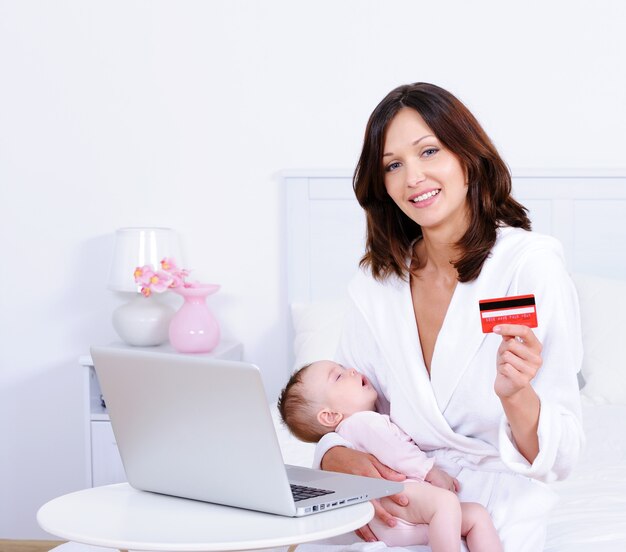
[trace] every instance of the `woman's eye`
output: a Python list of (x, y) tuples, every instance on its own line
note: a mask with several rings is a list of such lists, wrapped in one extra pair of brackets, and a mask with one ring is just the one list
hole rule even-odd
[(424, 149), (423, 155), (426, 157), (430, 157), (437, 153), (439, 151), (438, 148), (429, 148), (425, 150)]
[(386, 172), (390, 172), (396, 170), (399, 166), (400, 168), (400, 163), (398, 162), (393, 162), (386, 166), (385, 169)]

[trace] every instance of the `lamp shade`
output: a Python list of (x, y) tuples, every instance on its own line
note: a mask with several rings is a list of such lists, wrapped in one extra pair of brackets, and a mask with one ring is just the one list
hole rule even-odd
[(116, 231), (115, 249), (108, 284), (108, 288), (115, 291), (128, 292), (139, 292), (139, 286), (135, 283), (133, 274), (136, 267), (148, 264), (159, 270), (161, 260), (165, 257), (172, 257), (180, 267), (184, 265), (178, 236), (174, 230), (167, 228), (128, 227), (130, 228), (121, 228)]

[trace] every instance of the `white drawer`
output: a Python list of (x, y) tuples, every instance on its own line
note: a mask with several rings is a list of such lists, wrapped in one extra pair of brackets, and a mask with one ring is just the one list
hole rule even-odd
[(91, 428), (92, 473), (92, 487), (122, 482), (126, 482), (126, 477), (110, 422), (106, 421), (91, 421)]

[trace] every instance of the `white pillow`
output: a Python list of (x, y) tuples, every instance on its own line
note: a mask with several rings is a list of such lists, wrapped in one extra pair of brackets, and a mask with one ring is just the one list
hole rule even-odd
[(294, 332), (294, 350), (295, 358), (293, 372), (304, 365), (318, 360), (333, 359), (337, 348), (347, 307), (347, 299), (334, 301), (303, 303), (295, 303), (291, 305), (291, 309)]
[(579, 295), (584, 353), (582, 372), (585, 384), (580, 394), (596, 404), (626, 404), (626, 281), (612, 279), (595, 276), (578, 274), (572, 276)]
[(281, 419), (276, 403), (271, 405), (272, 416), (283, 458), (284, 463), (292, 465), (307, 467), (312, 467), (315, 448), (315, 443), (306, 443), (293, 436), (284, 424)]
[[(330, 359), (334, 357), (337, 348), (348, 300), (330, 302), (296, 303), (291, 305), (292, 320), (294, 331), (294, 350), (295, 360), (292, 372), (316, 360)], [(315, 444), (302, 442), (292, 435), (282, 421), (277, 406), (273, 404), (271, 410), (276, 431), (283, 456), (283, 460), (287, 464), (311, 467), (313, 463)]]

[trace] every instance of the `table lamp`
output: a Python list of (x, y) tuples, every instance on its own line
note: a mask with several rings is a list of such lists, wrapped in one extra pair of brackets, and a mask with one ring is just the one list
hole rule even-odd
[(162, 303), (153, 295), (145, 298), (140, 292), (140, 287), (134, 282), (134, 272), (137, 266), (152, 265), (155, 270), (159, 269), (161, 260), (165, 257), (170, 257), (182, 264), (182, 259), (178, 235), (170, 228), (129, 227), (116, 230), (115, 249), (108, 284), (109, 289), (129, 295), (129, 301), (114, 310), (112, 319), (115, 330), (125, 343), (135, 346), (155, 346), (165, 343), (168, 339), (169, 323), (174, 313), (174, 309)]

